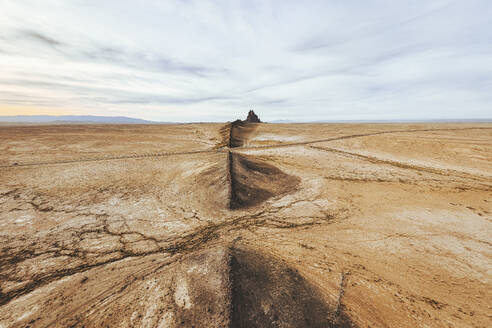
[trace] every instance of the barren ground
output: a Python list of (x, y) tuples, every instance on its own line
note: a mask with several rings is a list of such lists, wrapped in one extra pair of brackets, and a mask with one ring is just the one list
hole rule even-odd
[(114, 125), (0, 126), (0, 328), (16, 327), (492, 327), (492, 124), (254, 124), (243, 126), (216, 124), (190, 124), (182, 125)]

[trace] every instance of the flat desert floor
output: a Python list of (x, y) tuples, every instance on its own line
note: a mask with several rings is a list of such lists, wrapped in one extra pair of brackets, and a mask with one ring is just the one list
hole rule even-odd
[(193, 124), (171, 125), (29, 125), (0, 127), (0, 327), (430, 327), (492, 327), (492, 124)]

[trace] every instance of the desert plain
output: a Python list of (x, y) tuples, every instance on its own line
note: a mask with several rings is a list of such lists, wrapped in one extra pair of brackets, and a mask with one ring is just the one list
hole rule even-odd
[(0, 125), (0, 328), (19, 327), (492, 327), (492, 123), (348, 124), (204, 124), (126, 125)]

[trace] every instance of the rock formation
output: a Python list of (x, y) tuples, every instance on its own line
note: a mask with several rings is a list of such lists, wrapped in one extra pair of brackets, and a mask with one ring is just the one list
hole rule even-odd
[(228, 123), (219, 131), (222, 136), (222, 145), (232, 148), (244, 146), (244, 143), (257, 127), (257, 124), (249, 124), (252, 123), (261, 123), (261, 121), (257, 115), (255, 114), (253, 110), (249, 110), (246, 120), (242, 120), (238, 119), (230, 123)]
[(261, 123), (261, 121), (257, 115), (255, 114), (253, 110), (250, 110), (248, 114), (247, 119), (244, 121), (247, 123)]

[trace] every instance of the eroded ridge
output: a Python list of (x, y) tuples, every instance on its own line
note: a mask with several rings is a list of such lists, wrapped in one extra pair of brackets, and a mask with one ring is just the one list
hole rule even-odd
[(228, 201), (228, 208), (233, 210), (255, 206), (260, 204), (273, 196), (279, 196), (294, 191), (299, 183), (299, 178), (288, 175), (276, 167), (263, 161), (256, 157), (235, 153), (230, 151), (231, 148), (243, 147), (250, 136), (261, 122), (254, 112), (250, 110), (248, 117), (245, 121), (237, 120), (228, 124), (221, 129), (221, 133), (223, 137), (223, 143), (229, 150), (227, 154), (227, 180), (229, 184)]
[(229, 152), (228, 155), (228, 179), (230, 184), (229, 201), (229, 209), (236, 209), (246, 208), (258, 205), (270, 198), (274, 196), (280, 196), (294, 191), (300, 182), (299, 178), (285, 173), (276, 167), (263, 161), (253, 156)]
[(246, 142), (251, 135), (257, 128), (257, 123), (248, 123), (244, 121), (240, 120), (235, 121), (227, 124), (221, 128), (220, 133), (222, 136), (222, 145), (228, 148), (235, 148), (244, 146)]
[[(328, 297), (313, 283), (294, 268), (276, 256), (254, 248), (249, 244), (233, 244), (216, 245), (199, 250), (173, 261), (154, 257), (155, 262), (133, 260), (134, 268), (112, 266), (118, 270), (105, 270), (111, 281), (118, 281), (95, 294), (93, 292), (101, 284), (96, 271), (62, 283), (73, 288), (61, 288), (48, 292), (49, 297), (40, 303), (35, 303), (32, 315), (17, 321), (19, 327), (53, 327), (185, 327), (296, 327), (300, 328), (309, 327), (355, 327), (345, 309)], [(42, 314), (53, 311), (58, 312), (58, 320)], [(75, 302), (63, 302), (70, 298)]]
[(232, 302), (231, 327), (239, 328), (254, 327), (292, 327), (305, 328), (338, 327), (342, 328), (349, 327), (355, 327), (349, 318), (339, 305), (330, 304), (316, 287), (295, 269), (290, 267), (280, 259), (245, 248), (232, 247), (230, 251), (231, 255), (230, 267), (232, 291)]

